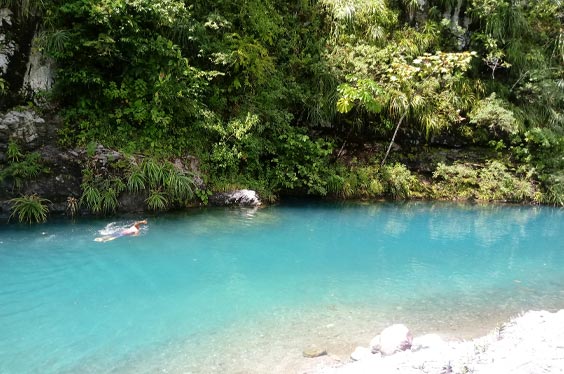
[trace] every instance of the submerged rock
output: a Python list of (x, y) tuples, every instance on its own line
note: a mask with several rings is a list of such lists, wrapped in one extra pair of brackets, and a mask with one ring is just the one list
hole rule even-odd
[(326, 349), (320, 348), (314, 345), (303, 350), (303, 356), (307, 358), (313, 358), (322, 356), (327, 355), (327, 353)]

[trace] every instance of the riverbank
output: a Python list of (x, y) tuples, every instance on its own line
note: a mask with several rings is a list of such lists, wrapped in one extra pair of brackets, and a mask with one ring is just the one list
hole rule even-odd
[(302, 372), (315, 374), (408, 373), (551, 373), (564, 373), (564, 309), (553, 313), (546, 311), (529, 311), (499, 326), (486, 336), (468, 341), (443, 341), (439, 339), (427, 339), (427, 343), (417, 344), (418, 338), (414, 338), (414, 343), (411, 349), (384, 357), (379, 354), (366, 354), (358, 360), (343, 363), (331, 362), (329, 356), (324, 363)]

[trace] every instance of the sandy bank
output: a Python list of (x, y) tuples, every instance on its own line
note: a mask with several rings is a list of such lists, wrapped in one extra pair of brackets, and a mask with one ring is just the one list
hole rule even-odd
[(435, 342), (427, 347), (422, 347), (414, 351), (410, 350), (383, 357), (378, 354), (369, 354), (358, 361), (342, 363), (329, 361), (327, 357), (320, 360), (312, 369), (301, 371), (310, 374), (323, 374), (408, 373), (536, 373), (564, 373), (564, 309), (554, 313), (543, 311), (530, 311), (503, 324), (486, 336), (468, 341)]

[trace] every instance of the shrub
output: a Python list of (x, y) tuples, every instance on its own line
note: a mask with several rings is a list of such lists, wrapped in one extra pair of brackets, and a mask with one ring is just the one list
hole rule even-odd
[(475, 197), (481, 200), (498, 200), (518, 202), (525, 201), (536, 201), (538, 197), (528, 176), (519, 177), (510, 173), (505, 165), (499, 161), (495, 160), (491, 160), (480, 170), (469, 165), (461, 164), (446, 165), (442, 163), (438, 164), (437, 168), (433, 174), (433, 178), (438, 180), (433, 189), (436, 197), (443, 198), (470, 198)]
[(13, 185), (13, 189), (18, 190), (22, 187), (25, 181), (32, 179), (36, 177), (43, 172), (47, 172), (49, 170), (41, 165), (41, 157), (39, 153), (35, 152), (23, 155), (20, 151), (16, 143), (10, 142), (7, 151), (7, 157), (10, 161), (7, 167), (6, 167), (0, 171), (0, 181), (5, 179), (12, 180)]
[(179, 204), (184, 203), (193, 197), (195, 187), (193, 174), (179, 170), (170, 162), (157, 162), (155, 159), (149, 158), (143, 161), (139, 166), (133, 165), (130, 169), (127, 179), (127, 189), (131, 192), (137, 193), (150, 188), (150, 194), (146, 201), (148, 208), (152, 210), (164, 210), (171, 204), (177, 203)]
[(48, 208), (46, 204), (51, 202), (49, 200), (42, 198), (35, 194), (31, 195), (26, 195), (16, 198), (11, 199), (10, 202), (13, 204), (11, 208), (12, 213), (9, 218), (10, 219), (15, 216), (17, 216), (19, 222), (27, 222), (30, 224), (34, 222), (38, 223), (41, 222), (45, 222), (47, 218)]
[(67, 199), (66, 211), (72, 218), (78, 212), (79, 206), (79, 202), (75, 197), (71, 196), (70, 195)]
[(405, 165), (398, 163), (391, 166), (385, 165), (380, 171), (382, 178), (382, 183), (385, 193), (396, 199), (406, 199), (410, 197), (413, 189), (417, 187), (418, 181), (416, 177), (412, 175)]
[(516, 177), (510, 174), (505, 165), (498, 161), (492, 160), (487, 163), (486, 167), (481, 170), (479, 174), (480, 181), (477, 195), (479, 199), (486, 200), (526, 201), (531, 201), (534, 197), (534, 190), (530, 181)]
[(487, 128), (492, 133), (497, 136), (516, 134), (519, 129), (519, 124), (512, 111), (504, 107), (506, 104), (501, 100), (496, 98), (496, 94), (492, 93), (490, 96), (478, 102), (470, 114), (470, 123), (475, 124), (480, 127)]
[(149, 209), (154, 211), (163, 210), (167, 208), (169, 204), (169, 202), (165, 194), (159, 189), (155, 190), (151, 190), (151, 191), (148, 197), (145, 201)]
[(465, 164), (456, 163), (452, 165), (447, 165), (443, 163), (439, 163), (433, 174), (433, 178), (437, 180), (433, 188), (436, 197), (443, 198), (460, 198), (467, 199), (473, 196), (478, 185), (478, 172), (470, 166)]
[(562, 171), (547, 178), (544, 182), (544, 187), (545, 191), (542, 200), (545, 203), (553, 205), (564, 206), (564, 173)]

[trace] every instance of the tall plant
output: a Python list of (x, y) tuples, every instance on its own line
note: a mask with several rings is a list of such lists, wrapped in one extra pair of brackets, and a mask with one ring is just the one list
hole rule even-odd
[(31, 195), (26, 195), (9, 200), (12, 204), (11, 210), (12, 212), (9, 218), (17, 217), (19, 222), (38, 223), (45, 222), (47, 218), (48, 209), (47, 205), (50, 201), (35, 194)]

